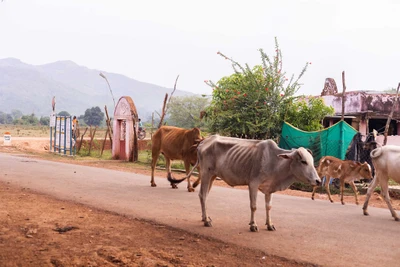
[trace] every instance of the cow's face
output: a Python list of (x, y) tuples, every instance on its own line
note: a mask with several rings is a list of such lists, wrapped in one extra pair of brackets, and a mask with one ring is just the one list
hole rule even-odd
[(290, 167), (290, 172), (299, 180), (303, 182), (309, 183), (312, 185), (319, 185), (321, 182), (320, 178), (314, 166), (312, 154), (305, 149), (301, 147), (291, 152), (286, 154), (282, 154), (278, 155), (280, 157), (284, 159), (291, 160)]
[(193, 144), (199, 144), (203, 139), (201, 135), (201, 133), (200, 129), (195, 127), (191, 131), (191, 138), (193, 142)]
[(360, 172), (360, 176), (366, 179), (373, 179), (372, 175), (372, 171), (370, 166), (369, 164), (365, 162), (366, 163), (364, 163), (360, 165), (360, 169), (359, 174)]

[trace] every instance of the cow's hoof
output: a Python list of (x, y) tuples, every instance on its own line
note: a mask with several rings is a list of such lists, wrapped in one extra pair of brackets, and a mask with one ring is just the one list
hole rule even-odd
[(208, 227), (212, 227), (212, 222), (210, 221), (206, 221), (205, 223), (204, 221), (204, 226)]
[(363, 214), (366, 216), (370, 215), (369, 214), (366, 210), (363, 210)]
[(312, 195), (311, 199), (314, 200), (314, 197)]
[(345, 205), (345, 203), (343, 202), (340, 203), (343, 205)]
[(268, 231), (276, 231), (276, 229), (274, 225), (268, 225), (267, 228)]
[(332, 203), (334, 203), (334, 201), (332, 200), (329, 201)]
[(156, 187), (157, 186), (154, 182), (153, 184), (152, 182), (151, 187)]
[(356, 205), (359, 205), (359, 202), (356, 202)]
[(393, 218), (396, 220), (394, 221), (400, 221), (400, 219), (397, 217)]
[(174, 189), (178, 189), (177, 185), (175, 184), (171, 184), (171, 187)]
[(193, 188), (188, 188), (188, 192), (194, 192), (196, 190)]
[(258, 232), (258, 226), (257, 225), (253, 225), (251, 226), (250, 227), (250, 231), (253, 232)]

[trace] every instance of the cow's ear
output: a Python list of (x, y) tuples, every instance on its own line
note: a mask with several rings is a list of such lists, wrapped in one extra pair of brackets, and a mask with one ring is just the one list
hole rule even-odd
[(312, 155), (313, 155), (312, 151), (311, 150), (307, 148), (306, 150)]
[(291, 159), (292, 157), (288, 154), (279, 154), (278, 157), (280, 158), (287, 159)]
[(301, 157), (297, 151), (295, 149), (293, 152), (284, 154), (279, 154), (278, 157), (285, 159), (301, 159)]

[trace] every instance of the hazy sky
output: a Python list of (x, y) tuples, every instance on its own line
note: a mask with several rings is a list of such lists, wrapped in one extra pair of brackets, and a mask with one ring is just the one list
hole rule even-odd
[(326, 77), (335, 78), (339, 91), (342, 91), (341, 72), (345, 70), (347, 90), (383, 90), (397, 87), (400, 80), (400, 0), (363, 1), (349, 0), (292, 1), (286, 0), (249, 0), (245, 1), (227, 0), (202, 1), (176, 0), (3, 0), (0, 4), (0, 58), (15, 57), (26, 63), (37, 65), (62, 60), (71, 60), (82, 66), (122, 74), (137, 80), (172, 88), (179, 73), (178, 89), (210, 95), (212, 89), (205, 84), (204, 80), (218, 81), (222, 77), (234, 73), (228, 61), (217, 55), (218, 50), (242, 64), (247, 63), (251, 66), (261, 63), (258, 49), (262, 48), (271, 56), (274, 52), (274, 37), (278, 38), (283, 54), (283, 66), (288, 75), (299, 74), (306, 62), (312, 63), (302, 80), (303, 86), (298, 93), (317, 95), (322, 91)]

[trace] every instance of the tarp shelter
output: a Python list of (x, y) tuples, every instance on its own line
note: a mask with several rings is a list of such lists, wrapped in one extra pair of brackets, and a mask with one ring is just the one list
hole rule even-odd
[(320, 158), (327, 155), (336, 157), (343, 160), (345, 159), (346, 151), (354, 136), (357, 132), (354, 128), (344, 121), (339, 121), (339, 122), (326, 129), (319, 131), (309, 132), (303, 131), (293, 126), (288, 123), (284, 122), (280, 139), (279, 146), (284, 149), (289, 149), (301, 147), (307, 148), (312, 151), (315, 165), (318, 165)]

